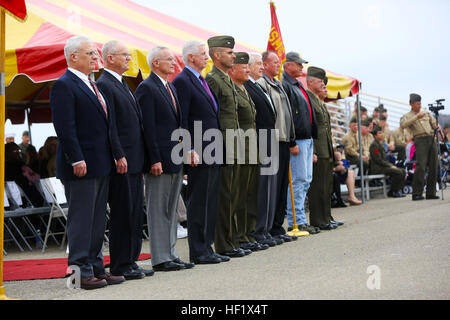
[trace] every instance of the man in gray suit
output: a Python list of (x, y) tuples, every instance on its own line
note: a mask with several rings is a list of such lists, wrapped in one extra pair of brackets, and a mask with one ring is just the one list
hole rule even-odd
[(172, 133), (182, 127), (182, 112), (175, 88), (167, 79), (169, 75), (174, 73), (175, 58), (167, 47), (155, 47), (148, 53), (147, 60), (152, 72), (137, 88), (135, 94), (141, 108), (144, 128), (144, 138), (149, 158), (149, 164), (145, 170), (145, 181), (147, 205), (147, 211), (153, 271), (173, 271), (195, 267), (193, 263), (187, 263), (180, 260), (175, 249), (177, 234), (177, 208), (183, 177), (182, 164), (175, 164), (171, 157), (172, 149), (182, 140), (172, 141)]

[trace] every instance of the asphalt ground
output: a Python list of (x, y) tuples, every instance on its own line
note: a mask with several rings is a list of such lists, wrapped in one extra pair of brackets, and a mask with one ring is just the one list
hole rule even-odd
[[(294, 242), (287, 243), (223, 263), (212, 265), (197, 265), (192, 269), (173, 272), (156, 272), (154, 276), (139, 280), (131, 280), (124, 283), (95, 290), (70, 289), (66, 287), (67, 279), (59, 279), (4, 282), (6, 296), (27, 300), (228, 300), (327, 300), (331, 299), (356, 300), (412, 299), (417, 300), (448, 300), (450, 296), (450, 192), (447, 188), (444, 193), (444, 200), (411, 201), (411, 196), (399, 199), (372, 199), (360, 206), (332, 209), (334, 219), (346, 222), (338, 229), (300, 238)], [(38, 250), (23, 252), (9, 250), (5, 260), (35, 259), (66, 257), (65, 251), (55, 246), (42, 253)], [(188, 250), (187, 239), (179, 239), (176, 248), (182, 260), (188, 261)], [(151, 268), (150, 260), (138, 262), (143, 268)], [(143, 243), (143, 253), (149, 253), (149, 241)], [(109, 254), (106, 247), (104, 254)]]

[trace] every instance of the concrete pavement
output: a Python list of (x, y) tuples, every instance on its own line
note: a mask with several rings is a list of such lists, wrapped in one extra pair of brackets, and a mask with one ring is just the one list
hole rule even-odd
[[(93, 300), (98, 299), (207, 300), (240, 299), (251, 300), (341, 299), (450, 299), (450, 191), (446, 189), (443, 200), (411, 201), (411, 195), (401, 199), (371, 199), (365, 205), (331, 210), (335, 219), (345, 221), (345, 225), (333, 231), (323, 231), (319, 234), (300, 238), (296, 241), (278, 246), (218, 265), (196, 265), (193, 269), (167, 273), (157, 272), (154, 276), (139, 280), (127, 281), (123, 284), (90, 291), (66, 288), (66, 279), (16, 281), (4, 282), (7, 296), (24, 299)], [(31, 259), (66, 257), (65, 252), (55, 247), (43, 254), (38, 250), (23, 253), (10, 251), (4, 260)], [(188, 260), (187, 238), (177, 241), (177, 250), (182, 260)], [(149, 252), (149, 242), (145, 241), (142, 252)], [(144, 267), (151, 268), (150, 260), (139, 263)]]

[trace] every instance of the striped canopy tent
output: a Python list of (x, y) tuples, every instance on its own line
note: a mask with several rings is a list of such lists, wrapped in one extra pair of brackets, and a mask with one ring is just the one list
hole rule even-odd
[[(151, 72), (146, 60), (148, 50), (156, 45), (165, 46), (173, 51), (177, 60), (176, 71), (171, 80), (184, 68), (181, 56), (182, 47), (186, 40), (196, 39), (204, 41), (217, 34), (174, 18), (127, 0), (27, 0), (28, 18), (24, 24), (8, 17), (6, 23), (6, 59), (5, 63), (6, 75), (6, 117), (14, 124), (24, 123), (26, 110), (29, 123), (40, 123), (51, 122), (51, 114), (49, 106), (49, 91), (53, 82), (66, 71), (67, 66), (63, 50), (66, 40), (74, 35), (85, 35), (91, 38), (96, 44), (100, 55), (102, 44), (110, 40), (115, 39), (123, 42), (129, 47), (132, 58), (129, 71), (125, 74), (130, 87), (134, 89)], [(354, 93), (354, 79), (337, 75), (331, 77), (328, 85), (330, 97), (345, 97)], [(262, 52), (262, 49), (237, 41), (235, 51)], [(101, 72), (103, 62), (100, 57), (98, 67)], [(210, 62), (204, 73), (211, 69)], [(97, 71), (96, 78), (101, 74)]]

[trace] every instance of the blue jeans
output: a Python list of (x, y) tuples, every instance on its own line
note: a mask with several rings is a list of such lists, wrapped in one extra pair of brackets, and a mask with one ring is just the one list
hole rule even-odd
[[(305, 198), (309, 189), (310, 184), (312, 180), (313, 164), (313, 139), (302, 139), (300, 140), (295, 140), (301, 152), (297, 155), (290, 155), (290, 160), (294, 200), (296, 223), (298, 225), (306, 224), (307, 223), (304, 205)], [(292, 209), (291, 192), (289, 187), (287, 197), (287, 206), (286, 210), (289, 228), (293, 226), (293, 218)]]

